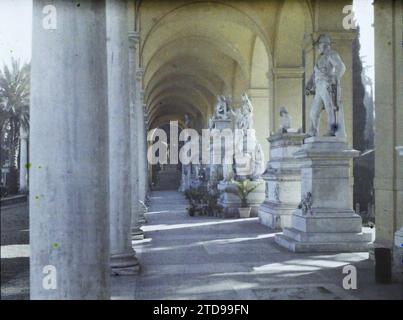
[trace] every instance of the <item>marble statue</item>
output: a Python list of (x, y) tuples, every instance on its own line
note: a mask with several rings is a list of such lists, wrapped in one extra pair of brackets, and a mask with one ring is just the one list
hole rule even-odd
[(317, 42), (319, 57), (315, 65), (313, 73), (306, 86), (306, 95), (314, 94), (314, 98), (312, 104), (310, 114), (310, 123), (308, 136), (317, 136), (319, 132), (319, 121), (322, 110), (326, 109), (328, 123), (326, 136), (336, 136), (345, 138), (345, 132), (343, 108), (341, 101), (341, 87), (340, 82), (341, 78), (345, 72), (346, 68), (338, 53), (331, 48), (331, 40), (328, 36), (321, 34)]
[[(241, 170), (243, 175), (247, 172), (251, 179), (257, 179), (262, 175), (265, 170), (264, 156), (262, 148), (255, 137), (253, 117), (253, 106), (246, 93), (242, 95), (242, 102), (241, 107), (231, 112), (235, 118), (235, 127), (238, 131), (235, 136), (235, 151), (236, 163), (244, 163), (243, 168), (238, 167), (237, 174), (240, 175), (239, 169)], [(245, 171), (246, 167), (249, 169)]]
[(215, 119), (220, 120), (229, 120), (229, 103), (226, 97), (222, 95), (218, 95), (217, 98), (217, 102), (215, 110)]
[(210, 131), (214, 129), (214, 124), (213, 117), (211, 117), (210, 119), (209, 117), (208, 123), (208, 127)]
[(235, 129), (243, 129), (244, 124), (244, 117), (243, 119), (241, 108), (239, 108), (235, 110), (236, 111), (230, 110), (235, 119)]
[(184, 123), (186, 128), (189, 128), (190, 121), (189, 116), (187, 113), (184, 115)]
[(257, 142), (256, 141), (254, 153), (253, 155), (252, 162), (251, 168), (252, 166), (252, 171), (251, 178), (252, 180), (259, 179), (261, 176), (265, 171), (265, 163), (263, 150), (261, 145)]
[(236, 111), (230, 110), (230, 111), (235, 118), (235, 128), (241, 130), (253, 129), (254, 124), (253, 123), (253, 107), (251, 102), (246, 94), (242, 94), (242, 102), (241, 107), (235, 110)]
[(285, 133), (287, 133), (291, 128), (291, 118), (288, 113), (287, 109), (285, 107), (281, 107), (280, 112), (280, 127), (279, 131)]
[(247, 94), (245, 92), (242, 96), (242, 101), (241, 110), (243, 118), (243, 129), (251, 129), (254, 127), (253, 118), (253, 107), (251, 102)]

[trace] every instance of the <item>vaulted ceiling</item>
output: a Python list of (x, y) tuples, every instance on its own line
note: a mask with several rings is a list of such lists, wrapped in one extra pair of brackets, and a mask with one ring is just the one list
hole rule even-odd
[[(207, 120), (213, 111), (217, 94), (230, 95), (235, 102), (242, 93), (250, 89), (252, 82), (267, 89), (267, 71), (273, 63), (273, 43), (278, 42), (276, 35), (279, 13), (284, 5), (282, 1), (214, 1), (143, 1), (140, 9), (140, 27), (142, 36), (140, 46), (140, 63), (144, 70), (143, 87), (145, 91), (145, 100), (148, 110), (150, 127), (157, 127), (165, 124), (168, 119), (183, 123), (184, 115), (189, 114), (192, 127), (200, 129), (206, 126)], [(294, 38), (300, 37), (305, 28), (304, 11), (296, 24), (296, 28), (303, 28)], [(297, 14), (304, 8), (299, 4), (300, 10)]]

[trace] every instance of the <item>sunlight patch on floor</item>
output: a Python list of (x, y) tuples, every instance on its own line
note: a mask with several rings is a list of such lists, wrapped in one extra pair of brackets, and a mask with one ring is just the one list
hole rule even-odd
[(145, 225), (141, 228), (146, 232), (154, 231), (171, 230), (185, 228), (201, 227), (206, 226), (217, 225), (224, 224), (237, 223), (245, 221), (258, 221), (258, 218), (250, 218), (246, 219), (235, 219), (221, 220), (217, 220), (205, 222), (195, 223), (197, 222), (191, 223), (185, 223), (168, 225), (166, 224), (149, 225)]
[(1, 246), (1, 259), (24, 258), (26, 258), (30, 256), (30, 249), (28, 244), (19, 244), (17, 245), (9, 245)]

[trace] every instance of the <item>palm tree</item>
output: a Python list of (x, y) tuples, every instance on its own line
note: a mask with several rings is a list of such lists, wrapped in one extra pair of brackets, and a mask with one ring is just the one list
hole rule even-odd
[[(15, 169), (18, 167), (18, 156), (20, 133), (21, 129), (28, 132), (29, 128), (29, 105), (30, 83), (30, 67), (27, 63), (21, 66), (20, 61), (11, 58), (11, 69), (6, 65), (3, 66), (3, 70), (0, 70), (0, 117), (1, 141), (4, 146), (11, 167)], [(2, 159), (2, 165), (5, 159)]]

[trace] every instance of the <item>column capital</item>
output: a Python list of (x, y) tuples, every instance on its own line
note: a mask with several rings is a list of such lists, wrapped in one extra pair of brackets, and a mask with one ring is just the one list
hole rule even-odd
[(136, 77), (139, 82), (142, 78), (144, 74), (144, 69), (142, 68), (137, 68), (136, 71)]
[(302, 78), (304, 74), (305, 71), (303, 67), (277, 67), (273, 68), (273, 73), (276, 78)]
[(128, 35), (129, 41), (134, 44), (135, 44), (139, 43), (140, 39), (140, 33), (137, 31), (129, 31), (127, 35)]
[(249, 97), (252, 99), (259, 99), (257, 98), (263, 99), (267, 99), (269, 95), (269, 89), (267, 88), (249, 88), (248, 93)]

